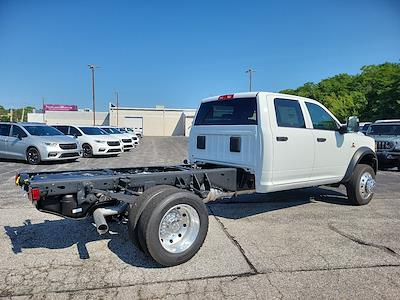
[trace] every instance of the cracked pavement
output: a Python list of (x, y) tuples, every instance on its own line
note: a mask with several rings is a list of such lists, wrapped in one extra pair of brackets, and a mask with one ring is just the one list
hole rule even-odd
[(30, 204), (21, 190), (14, 186), (14, 175), (19, 170), (67, 170), (112, 167), (178, 164), (186, 157), (187, 139), (182, 137), (165, 138), (145, 137), (138, 149), (115, 158), (80, 159), (79, 162), (34, 166), (12, 161), (0, 162), (0, 298), (55, 298), (59, 299), (102, 298), (180, 299), (195, 298), (266, 298), (270, 299), (315, 298), (373, 298), (396, 299), (400, 293), (400, 171), (381, 171), (378, 175), (377, 193), (369, 205), (361, 207), (349, 205), (342, 188), (314, 188), (263, 195), (259, 194), (219, 200), (208, 204), (210, 215), (210, 227), (204, 246), (194, 258), (185, 264), (171, 268), (162, 268), (135, 248), (129, 240), (125, 225), (110, 223), (111, 234), (99, 236), (90, 220), (73, 221), (38, 212)]

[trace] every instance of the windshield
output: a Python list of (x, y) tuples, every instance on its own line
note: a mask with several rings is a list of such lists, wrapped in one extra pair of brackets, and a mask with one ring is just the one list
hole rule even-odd
[(400, 135), (400, 125), (371, 125), (367, 133), (369, 135)]
[(55, 128), (48, 126), (40, 126), (28, 125), (24, 125), (26, 126), (23, 126), (31, 135), (36, 136), (53, 136), (64, 135), (63, 133)]
[(107, 132), (106, 132), (101, 129), (97, 127), (79, 127), (83, 132), (84, 134), (89, 135), (107, 135)]
[(197, 114), (195, 125), (257, 125), (257, 109), (256, 98), (237, 98), (239, 99), (225, 100), (220, 100), (202, 103)]
[(118, 128), (119, 131), (123, 133), (128, 133), (128, 131), (123, 128)]
[(100, 128), (103, 130), (107, 132), (107, 133), (114, 134), (120, 134), (122, 133), (115, 128)]

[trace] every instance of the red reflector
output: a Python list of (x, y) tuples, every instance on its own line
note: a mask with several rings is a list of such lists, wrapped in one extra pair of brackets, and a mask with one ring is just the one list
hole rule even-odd
[(228, 94), (230, 95), (225, 95), (219, 96), (218, 100), (224, 100), (233, 99), (234, 95), (235, 94)]
[(31, 188), (29, 191), (28, 196), (29, 194), (29, 199), (32, 201), (38, 201), (40, 197), (40, 189), (38, 188)]

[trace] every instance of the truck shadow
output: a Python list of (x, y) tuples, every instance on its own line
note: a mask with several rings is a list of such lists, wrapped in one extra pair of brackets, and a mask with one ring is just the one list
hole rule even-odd
[(327, 188), (305, 188), (307, 189), (302, 189), (264, 194), (255, 194), (245, 195), (229, 198), (223, 198), (213, 202), (208, 203), (209, 210), (213, 215), (229, 219), (239, 219), (251, 216), (301, 205), (318, 202), (322, 202), (337, 205), (352, 205), (344, 192)]
[[(90, 259), (90, 255), (97, 257), (97, 253), (89, 253), (87, 247), (89, 243), (103, 240), (107, 241), (108, 248), (122, 261), (133, 266), (145, 268), (163, 268), (148, 256), (142, 253), (129, 239), (127, 227), (116, 222), (109, 222), (110, 233), (100, 236), (92, 224), (91, 218), (83, 220), (71, 220), (67, 219), (49, 220), (34, 224), (30, 220), (26, 220), (21, 226), (4, 226), (5, 231), (10, 239), (12, 246), (12, 251), (17, 255), (27, 249), (64, 249), (76, 246), (78, 259)], [(306, 204), (317, 201), (338, 205), (350, 205), (345, 194), (333, 190), (317, 188), (267, 194), (258, 194), (218, 200), (207, 205), (213, 215), (231, 219), (241, 219), (249, 216)]]
[[(111, 233), (101, 236), (97, 232), (95, 228), (91, 223), (91, 219), (85, 220), (76, 220), (62, 219), (60, 220), (46, 220), (41, 223), (32, 224), (30, 220), (26, 220), (22, 226), (4, 226), (5, 231), (9, 238), (12, 244), (12, 251), (16, 254), (22, 253), (26, 249), (36, 249), (40, 248), (51, 249), (64, 249), (72, 247), (76, 245), (78, 255), (80, 259), (90, 259), (90, 254), (87, 248), (88, 243), (104, 240), (108, 241), (107, 246), (119, 258), (126, 263), (137, 267), (150, 268), (162, 268), (156, 262), (136, 248), (129, 239), (127, 230), (127, 226), (117, 224), (115, 221), (109, 223)], [(98, 255), (92, 252), (93, 257)]]

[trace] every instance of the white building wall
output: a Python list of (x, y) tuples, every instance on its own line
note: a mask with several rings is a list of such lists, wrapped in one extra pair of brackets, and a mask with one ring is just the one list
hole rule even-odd
[[(132, 122), (130, 118), (142, 118), (143, 130), (143, 136), (184, 136), (186, 129), (185, 113), (194, 114), (195, 110), (193, 109), (168, 109), (136, 108), (126, 108), (120, 107), (118, 110), (118, 126), (124, 126), (131, 127)], [(110, 108), (110, 125), (117, 126), (117, 113), (116, 108)]]
[[(118, 110), (118, 126), (125, 127), (133, 127), (140, 123), (143, 127), (143, 136), (183, 136), (189, 133), (196, 109), (175, 109), (153, 108), (128, 108), (120, 107)], [(93, 125), (93, 112), (76, 111), (72, 112), (66, 111), (49, 111), (44, 114), (38, 113), (28, 113), (28, 122), (44, 122), (51, 125), (61, 124), (78, 125)], [(110, 108), (110, 112), (96, 112), (96, 125), (106, 125), (117, 126), (117, 115), (116, 108)]]
[[(61, 124), (76, 125), (93, 125), (93, 112), (71, 111), (47, 111), (44, 115), (44, 120), (42, 113), (28, 113), (28, 122), (44, 122), (51, 125)], [(109, 114), (106, 112), (96, 112), (96, 125), (109, 125), (108, 116)]]

